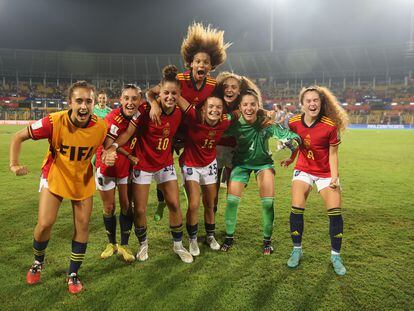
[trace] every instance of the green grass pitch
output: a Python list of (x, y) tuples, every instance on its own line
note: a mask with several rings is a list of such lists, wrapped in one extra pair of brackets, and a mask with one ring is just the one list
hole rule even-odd
[[(46, 267), (42, 275), (42, 283), (35, 286), (25, 285), (25, 274), (32, 261), (32, 235), (37, 216), (38, 182), (41, 161), (46, 151), (47, 141), (25, 142), (22, 150), (21, 163), (29, 166), (30, 175), (15, 178), (8, 170), (8, 148), (11, 135), (20, 127), (0, 126), (0, 268), (2, 272), (0, 287), (0, 310), (40, 309), (127, 310), (137, 309), (152, 310), (403, 310), (414, 310), (414, 198), (414, 131), (386, 130), (350, 130), (344, 135), (340, 150), (340, 173), (343, 190), (344, 239), (342, 253), (348, 272), (344, 277), (335, 276), (330, 264), (330, 244), (328, 232), (328, 218), (320, 197), (313, 191), (310, 196), (305, 214), (304, 257), (298, 269), (290, 271), (285, 264), (292, 248), (289, 230), (291, 168), (285, 169), (277, 168), (275, 187), (276, 191), (274, 240), (275, 252), (265, 258), (261, 253), (261, 209), (256, 184), (253, 180), (245, 190), (241, 203), (234, 247), (229, 253), (214, 252), (202, 244), (201, 255), (191, 264), (183, 264), (172, 251), (172, 244), (166, 217), (157, 225), (152, 219), (156, 198), (153, 186), (148, 206), (149, 252), (150, 258), (147, 262), (128, 265), (115, 256), (103, 261), (98, 257), (106, 244), (100, 200), (96, 195), (90, 227), (90, 237), (86, 257), (79, 274), (86, 290), (76, 296), (71, 296), (64, 281), (70, 253), (70, 243), (73, 230), (71, 207), (66, 200), (61, 207), (46, 254)], [(222, 188), (216, 223), (218, 241), (222, 242), (224, 231), (225, 193)], [(132, 233), (130, 245), (135, 252), (138, 242)], [(200, 242), (204, 237), (204, 224), (200, 217)], [(188, 246), (186, 233), (183, 243)], [(184, 199), (181, 207), (185, 214)]]

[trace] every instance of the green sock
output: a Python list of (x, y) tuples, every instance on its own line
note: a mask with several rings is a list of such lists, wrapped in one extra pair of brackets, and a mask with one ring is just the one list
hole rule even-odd
[(234, 235), (232, 234), (234, 234), (237, 221), (237, 214), (238, 208), (240, 201), (240, 197), (235, 196), (230, 194), (228, 194), (227, 199), (227, 203), (225, 213), (225, 220), (226, 234)]
[(263, 230), (264, 238), (269, 239), (271, 238), (273, 230), (274, 218), (274, 198), (272, 197), (263, 197), (262, 199), (261, 197), (262, 208), (263, 226)]

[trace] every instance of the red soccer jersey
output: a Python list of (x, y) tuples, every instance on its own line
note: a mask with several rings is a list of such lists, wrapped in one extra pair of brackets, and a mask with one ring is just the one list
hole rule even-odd
[(212, 76), (208, 76), (204, 79), (203, 83), (199, 89), (197, 89), (196, 82), (193, 77), (190, 69), (184, 72), (177, 74), (177, 79), (179, 80), (181, 89), (181, 96), (187, 100), (191, 104), (197, 107), (198, 105), (203, 103), (211, 94), (214, 90), (216, 85), (216, 81)]
[(307, 126), (303, 119), (305, 115), (296, 115), (289, 119), (289, 126), (291, 130), (299, 135), (302, 141), (302, 143), (299, 148), (299, 154), (295, 169), (320, 177), (326, 178), (331, 176), (329, 161), (329, 147), (338, 145), (341, 143), (337, 127), (332, 120), (324, 116), (314, 122), (311, 126)]
[[(47, 115), (47, 116), (31, 124), (28, 128), (29, 136), (34, 140), (45, 139), (47, 138), (50, 145), (52, 141), (53, 129), (52, 119), (51, 115)], [(42, 177), (46, 179), (48, 178), (49, 172), (54, 160), (56, 150), (51, 147), (49, 147), (48, 155), (44, 160), (42, 164)], [(93, 115), (90, 119), (89, 124), (88, 122), (87, 128), (91, 127), (95, 125), (97, 121), (97, 117)], [(69, 115), (72, 111), (68, 111)], [(69, 117), (70, 120), (70, 114)]]
[[(116, 161), (114, 166), (107, 166), (103, 163), (101, 159), (103, 145), (102, 147), (101, 145), (97, 151), (96, 158), (96, 167), (100, 168), (100, 172), (105, 176), (111, 177), (122, 178), (129, 176), (130, 168), (130, 162), (126, 156), (120, 153), (117, 154), (118, 157)], [(111, 111), (110, 113), (106, 115), (105, 120), (108, 126), (107, 137), (108, 137), (114, 140), (122, 133), (126, 130), (129, 124), (130, 118), (126, 117), (123, 112), (121, 107)], [(134, 135), (122, 148), (124, 149), (130, 154), (134, 148), (137, 139)]]
[(197, 113), (196, 107), (190, 106), (184, 114), (183, 121), (187, 128), (185, 145), (184, 150), (179, 159), (180, 166), (203, 167), (211, 163), (216, 157), (216, 143), (221, 137), (225, 130), (229, 127), (231, 123), (228, 115), (224, 114), (219, 122), (214, 127), (207, 124), (203, 124), (200, 117)]
[(134, 169), (142, 170), (150, 172), (155, 172), (165, 167), (173, 164), (172, 145), (174, 136), (180, 124), (182, 116), (181, 110), (177, 107), (168, 115), (162, 112), (160, 119), (161, 119), (161, 125), (158, 125), (154, 122), (152, 122), (149, 116), (150, 106), (146, 103), (140, 105), (137, 116), (131, 122), (136, 126), (139, 133), (135, 147), (136, 155), (139, 160), (138, 164), (134, 166)]
[[(224, 136), (220, 138), (220, 139), (217, 143), (217, 145), (229, 147), (235, 147), (237, 146), (237, 142), (235, 137), (233, 136)], [(230, 106), (225, 103), (224, 104), (224, 111), (222, 112), (226, 112), (229, 113), (237, 109), (238, 108), (237, 104), (235, 107), (234, 105)]]

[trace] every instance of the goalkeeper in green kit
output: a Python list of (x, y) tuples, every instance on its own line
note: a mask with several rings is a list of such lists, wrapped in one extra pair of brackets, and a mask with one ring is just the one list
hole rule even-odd
[(277, 125), (273, 124), (267, 127), (262, 127), (263, 119), (257, 116), (257, 112), (261, 107), (261, 96), (255, 90), (247, 89), (241, 96), (239, 107), (241, 114), (240, 119), (233, 123), (226, 133), (236, 137), (237, 143), (237, 147), (233, 159), (233, 169), (230, 176), (225, 217), (226, 237), (220, 249), (226, 252), (232, 247), (237, 219), (237, 212), (243, 190), (248, 183), (251, 174), (253, 171), (258, 183), (262, 207), (263, 225), (263, 255), (269, 255), (274, 251), (271, 242), (274, 218), (274, 177), (275, 173), (271, 153), (269, 149), (268, 140), (272, 137), (282, 141), (293, 152), (299, 145), (301, 140), (298, 135)]

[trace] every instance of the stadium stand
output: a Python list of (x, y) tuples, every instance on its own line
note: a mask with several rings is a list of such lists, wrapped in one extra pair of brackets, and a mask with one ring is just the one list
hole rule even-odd
[[(313, 49), (252, 53), (230, 53), (227, 62), (218, 69), (232, 71), (253, 78), (261, 89), (268, 108), (274, 103), (280, 103), (288, 106), (290, 110), (296, 111), (298, 104), (297, 96), (301, 88), (312, 84), (325, 85), (332, 89), (338, 99), (349, 112), (353, 124), (414, 124), (414, 56), (408, 53), (406, 44), (393, 45)], [(168, 64), (175, 64), (183, 69), (183, 64), (179, 54), (152, 54), (148, 55), (87, 53), (26, 50), (0, 49), (0, 120), (16, 120), (37, 119), (49, 112), (64, 109), (66, 96), (65, 91), (74, 80), (85, 79), (95, 84), (97, 88), (107, 90), (111, 105), (115, 103), (123, 84), (133, 82), (145, 88), (159, 80), (162, 67)]]

